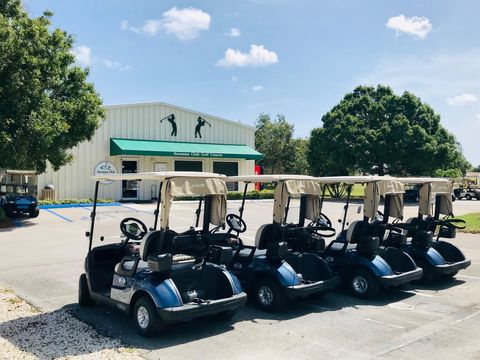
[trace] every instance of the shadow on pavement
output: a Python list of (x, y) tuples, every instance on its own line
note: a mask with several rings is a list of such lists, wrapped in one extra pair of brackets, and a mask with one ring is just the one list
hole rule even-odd
[(220, 321), (212, 317), (198, 318), (188, 322), (173, 324), (169, 326), (168, 331), (153, 338), (145, 338), (138, 335), (132, 320), (128, 316), (117, 311), (113, 308), (102, 305), (97, 305), (91, 308), (81, 308), (72, 304), (71, 314), (88, 324), (104, 335), (118, 339), (126, 345), (149, 351), (172, 347), (229, 332), (235, 329), (235, 323), (246, 321), (256, 323), (262, 320), (269, 320), (273, 322), (280, 322), (304, 316), (313, 313), (321, 313), (340, 310), (347, 307), (356, 307), (360, 305), (383, 306), (389, 303), (400, 301), (415, 295), (411, 293), (399, 291), (386, 291), (376, 300), (365, 300), (354, 298), (344, 291), (340, 290), (320, 296), (316, 296), (289, 302), (282, 312), (270, 313), (261, 311), (249, 303), (242, 309), (229, 321)]
[[(71, 316), (65, 308), (51, 312), (43, 313), (37, 315), (27, 316), (4, 322), (0, 324), (0, 333), (1, 337), (11, 343), (17, 348), (42, 360), (58, 358), (65, 358), (77, 355), (84, 355), (98, 352), (103, 350), (110, 349), (114, 350), (122, 345), (120, 341), (107, 338), (101, 337), (84, 323)], [(1, 353), (5, 354), (5, 348)]]

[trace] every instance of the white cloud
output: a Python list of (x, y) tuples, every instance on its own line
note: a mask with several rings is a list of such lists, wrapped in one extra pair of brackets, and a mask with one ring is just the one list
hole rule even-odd
[(473, 103), (478, 101), (478, 98), (473, 94), (468, 93), (464, 93), (462, 94), (457, 96), (451, 97), (446, 99), (446, 101), (449, 105), (456, 106), (467, 105), (465, 104)]
[(163, 28), (167, 34), (173, 34), (182, 40), (187, 40), (197, 38), (200, 32), (201, 31), (208, 30), (210, 25), (211, 17), (208, 13), (202, 11), (202, 10), (191, 7), (183, 9), (178, 9), (174, 7), (168, 11), (163, 13)]
[(254, 92), (258, 92), (262, 90), (263, 90), (263, 86), (261, 85), (256, 85), (252, 87), (252, 91)]
[(114, 61), (106, 59), (103, 61), (104, 66), (110, 69), (118, 70), (118, 71), (122, 72), (132, 70), (133, 67), (129, 65), (124, 65), (121, 63), (117, 61)]
[(241, 32), (240, 29), (236, 28), (232, 28), (225, 34), (231, 37), (239, 37), (241, 36)]
[(141, 30), (149, 35), (156, 35), (158, 31), (162, 28), (162, 22), (159, 20), (146, 20)]
[(386, 27), (395, 30), (397, 35), (402, 32), (411, 35), (416, 38), (421, 39), (425, 39), (430, 31), (432, 30), (432, 26), (429, 19), (425, 17), (421, 17), (415, 16), (411, 17), (407, 17), (402, 14), (401, 15), (389, 18), (386, 24)]
[(120, 24), (120, 29), (123, 30), (128, 30), (132, 31), (136, 33), (140, 33), (141, 31), (141, 29), (135, 27), (129, 26), (129, 24), (128, 20), (123, 20)]
[(76, 62), (84, 66), (90, 66), (93, 62), (90, 48), (84, 45), (82, 45), (75, 47), (72, 51), (72, 52), (76, 59)]
[(239, 79), (238, 76), (232, 76), (231, 78), (232, 82), (236, 83), (238, 80)]
[(211, 16), (202, 10), (191, 7), (180, 9), (173, 7), (171, 9), (163, 13), (161, 19), (150, 19), (146, 20), (141, 28), (133, 27), (129, 26), (128, 20), (123, 20), (120, 26), (122, 30), (130, 30), (137, 33), (143, 32), (144, 33), (153, 36), (162, 31), (167, 34), (172, 34), (181, 40), (189, 40), (198, 37), (201, 31), (205, 31), (209, 29), (211, 20)]
[(258, 45), (252, 44), (248, 53), (244, 53), (239, 50), (228, 48), (225, 52), (224, 58), (220, 59), (216, 64), (217, 66), (228, 67), (236, 66), (239, 67), (254, 67), (271, 65), (277, 63), (278, 63), (278, 57), (276, 53), (267, 49), (262, 45)]

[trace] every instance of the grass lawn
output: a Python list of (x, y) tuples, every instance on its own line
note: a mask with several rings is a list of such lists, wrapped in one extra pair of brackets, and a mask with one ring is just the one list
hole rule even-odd
[(471, 213), (456, 217), (457, 218), (465, 220), (467, 225), (465, 229), (458, 231), (473, 233), (480, 233), (480, 213), (478, 212), (476, 213)]

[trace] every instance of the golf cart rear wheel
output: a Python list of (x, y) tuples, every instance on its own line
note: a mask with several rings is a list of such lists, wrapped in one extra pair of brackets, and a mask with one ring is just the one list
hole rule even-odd
[(358, 268), (353, 270), (349, 278), (349, 285), (350, 289), (354, 296), (361, 298), (368, 299), (373, 298), (377, 296), (380, 290), (380, 283), (371, 271), (367, 269), (362, 268)]
[(255, 285), (253, 289), (253, 297), (257, 307), (264, 311), (270, 312), (279, 310), (286, 305), (287, 301), (286, 295), (280, 285), (274, 280), (268, 277), (264, 277), (259, 280)]
[(422, 268), (423, 274), (422, 273), (422, 278), (417, 281), (417, 283), (425, 285), (433, 281), (435, 277), (435, 274), (433, 269), (431, 265), (424, 260), (422, 259), (416, 259), (414, 260), (418, 267)]
[(94, 305), (95, 303), (93, 299), (91, 297), (88, 286), (86, 274), (84, 273), (80, 276), (79, 280), (78, 301), (79, 305), (83, 307), (89, 307)]
[(40, 212), (38, 208), (34, 208), (29, 211), (29, 215), (31, 218), (35, 218), (39, 216), (39, 212)]
[(133, 313), (133, 317), (137, 330), (141, 335), (146, 337), (154, 335), (160, 332), (165, 330), (166, 326), (160, 317), (154, 304), (151, 299), (146, 296), (141, 296), (135, 303)]
[(226, 310), (217, 314), (215, 318), (218, 320), (223, 321), (227, 321), (231, 319), (236, 313), (236, 310)]

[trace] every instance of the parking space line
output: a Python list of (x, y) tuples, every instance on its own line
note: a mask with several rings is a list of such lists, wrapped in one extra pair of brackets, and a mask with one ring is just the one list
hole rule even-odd
[(132, 210), (136, 212), (140, 212), (145, 213), (151, 215), (153, 215), (153, 212), (142, 210), (136, 209), (132, 207), (128, 206), (121, 204), (123, 205), (119, 205), (121, 206), (128, 209)]
[[(103, 212), (97, 212), (97, 215), (103, 215), (111, 218), (118, 219), (119, 219), (118, 217), (111, 215), (107, 214), (109, 213)], [(80, 209), (83, 209), (91, 213), (94, 210), (91, 208), (87, 207), (83, 207)], [(90, 217), (87, 218), (90, 219)]]
[(72, 222), (74, 221), (70, 219), (50, 209), (42, 209), (42, 211), (46, 211), (64, 220), (68, 222)]

